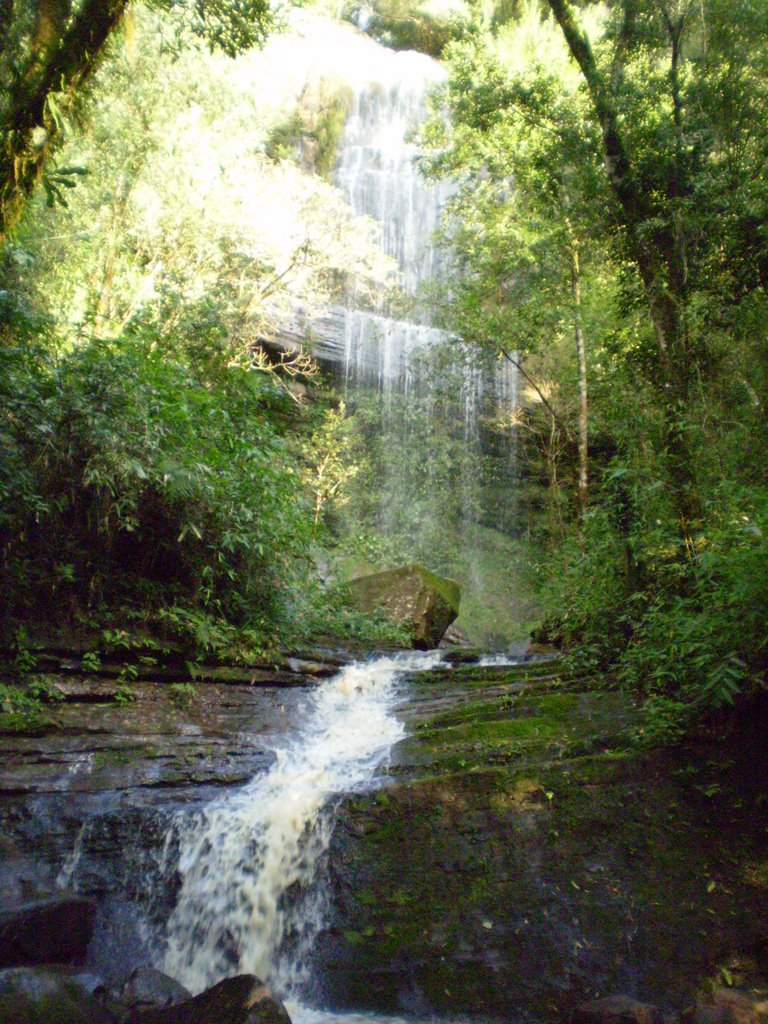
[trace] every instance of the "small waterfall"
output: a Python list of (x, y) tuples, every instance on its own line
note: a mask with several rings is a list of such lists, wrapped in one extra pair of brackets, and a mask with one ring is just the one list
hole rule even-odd
[(270, 982), (282, 995), (298, 992), (308, 976), (305, 956), (322, 922), (322, 893), (313, 882), (333, 829), (333, 799), (368, 784), (404, 730), (392, 713), (398, 675), (408, 669), (433, 667), (441, 658), (436, 652), (392, 656), (349, 666), (321, 687), (310, 702), (306, 724), (292, 740), (278, 748), (274, 768), (234, 794), (208, 805), (201, 813), (179, 815), (174, 826), (179, 837), (182, 890), (167, 926), (167, 947), (162, 968), (196, 993), (227, 976), (249, 971)]

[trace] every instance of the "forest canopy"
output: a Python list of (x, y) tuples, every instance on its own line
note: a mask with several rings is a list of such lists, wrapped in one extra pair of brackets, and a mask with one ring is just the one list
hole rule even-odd
[[(768, 270), (767, 82), (768, 20), (761, 4), (675, 0), (579, 5), (553, 0), (521, 7), (501, 25), (491, 19), (472, 36), (448, 47), (449, 80), (423, 133), (428, 173), (460, 181), (444, 242), (453, 255), (455, 300), (445, 307), (447, 325), (487, 347), (519, 353), (532, 378), (540, 378), (522, 425), (546, 460), (549, 488), (548, 542), (558, 550), (547, 568), (553, 602), (549, 636), (579, 645), (585, 659), (616, 667), (625, 680), (685, 709), (730, 700), (751, 675), (765, 670), (765, 609), (766, 285)], [(562, 486), (572, 467), (575, 485), (570, 494)]]
[[(303, 598), (317, 583), (311, 550), (327, 543), (322, 560), (365, 546), (372, 558), (433, 556), (445, 572), (471, 530), (485, 531), (505, 557), (518, 544), (546, 618), (536, 634), (569, 649), (576, 661), (644, 692), (662, 727), (672, 729), (757, 687), (766, 671), (768, 384), (768, 12), (747, 0), (617, 0), (595, 5), (555, 0), (413, 8), (381, 0), (367, 13), (370, 28), (395, 46), (417, 45), (440, 56), (448, 72), (420, 132), (422, 170), (452, 188), (440, 239), (448, 272), (419, 300), (450, 338), (520, 369), (523, 400), (480, 432), (515, 449), (514, 466), (502, 482), (461, 451), (462, 430), (436, 416), (455, 387), (446, 362), (434, 361), (434, 398), (390, 415), (433, 444), (428, 473), (416, 446), (399, 451), (400, 496), (432, 504), (429, 540), (405, 518), (388, 536), (374, 498), (384, 486), (381, 417), (361, 398), (340, 409), (337, 395), (320, 393), (302, 409), (295, 400), (317, 384), (256, 363), (254, 352), (298, 308), (310, 315), (353, 292), (368, 307), (395, 284), (395, 267), (378, 246), (375, 224), (352, 213), (332, 179), (337, 147), (352, 100), (350, 84), (328, 58), (312, 79), (269, 89), (295, 71), (287, 50), (257, 53), (280, 13), (256, 0), (213, 4), (162, 0), (129, 9), (120, 0), (27, 3), (5, 2), (0, 39), (0, 235), (3, 239), (0, 545), (9, 612), (22, 617), (53, 602), (73, 616), (120, 606), (199, 624), (203, 616), (264, 638), (316, 615)], [(473, 477), (493, 496), (515, 491), (494, 522), (474, 499), (462, 505), (442, 482)], [(310, 24), (297, 46), (320, 52)], [(336, 467), (336, 480), (319, 482), (323, 465)], [(356, 4), (340, 12), (363, 25)]]

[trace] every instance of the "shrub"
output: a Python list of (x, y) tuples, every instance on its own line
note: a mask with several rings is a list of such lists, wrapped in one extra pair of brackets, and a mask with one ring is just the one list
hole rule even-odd
[(286, 409), (272, 382), (240, 366), (215, 330), (183, 344), (141, 334), (107, 342), (94, 340), (56, 360), (45, 347), (23, 346), (5, 349), (0, 386), (2, 449), (0, 456), (0, 545), (6, 589), (6, 612), (21, 613), (54, 603), (58, 614), (81, 607), (114, 606), (124, 600), (151, 610), (178, 602), (268, 634), (278, 621), (296, 561), (306, 554), (311, 518), (299, 483), (299, 470), (278, 425)]

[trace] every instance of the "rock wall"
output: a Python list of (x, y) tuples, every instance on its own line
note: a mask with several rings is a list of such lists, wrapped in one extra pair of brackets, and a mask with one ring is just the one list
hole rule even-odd
[(705, 976), (745, 966), (765, 976), (768, 941), (768, 866), (764, 838), (768, 818), (762, 797), (765, 772), (756, 777), (748, 748), (736, 743), (650, 753), (626, 746), (635, 711), (626, 695), (608, 693), (552, 692), (546, 679), (521, 692), (501, 674), (480, 689), (466, 670), (463, 695), (457, 688), (463, 672), (455, 669), (452, 677), (417, 704), (416, 734), (396, 751), (392, 784), (379, 793), (347, 798), (331, 852), (332, 915), (317, 951), (318, 998), (346, 1007), (373, 1007), (381, 1011), (563, 1020), (584, 1000), (621, 991), (677, 1012), (690, 1005)]

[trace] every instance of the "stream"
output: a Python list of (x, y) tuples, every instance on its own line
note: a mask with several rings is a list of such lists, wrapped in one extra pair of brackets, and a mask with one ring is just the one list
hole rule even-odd
[(403, 672), (430, 669), (440, 662), (440, 652), (413, 652), (352, 664), (321, 686), (308, 702), (305, 722), (297, 733), (277, 742), (273, 767), (242, 788), (192, 813), (179, 811), (171, 827), (177, 834), (181, 890), (166, 927), (167, 943), (160, 967), (196, 994), (231, 974), (252, 973), (268, 981), (280, 995), (292, 1001), (292, 1015), (296, 1021), (316, 1019), (297, 1002), (310, 979), (305, 958), (323, 922), (324, 896), (321, 865), (333, 831), (335, 799), (370, 786), (394, 743), (402, 737), (405, 729), (392, 710), (398, 697), (397, 682)]

